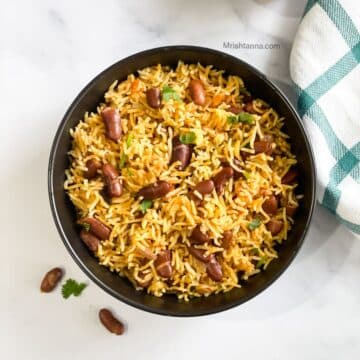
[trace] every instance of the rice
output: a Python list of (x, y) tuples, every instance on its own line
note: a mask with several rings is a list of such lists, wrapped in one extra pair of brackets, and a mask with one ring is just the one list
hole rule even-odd
[[(241, 123), (229, 124), (229, 105), (241, 105), (247, 92), (242, 79), (236, 76), (225, 76), (222, 71), (196, 64), (189, 65), (179, 62), (175, 70), (159, 65), (140, 70), (137, 77), (132, 73), (125, 81), (113, 83), (105, 94), (105, 103), (100, 103), (95, 113), (86, 113), (83, 120), (70, 132), (72, 139), (72, 148), (69, 154), (72, 163), (67, 171), (64, 187), (77, 210), (79, 218), (95, 217), (111, 229), (111, 234), (108, 239), (101, 242), (96, 254), (99, 263), (127, 278), (138, 288), (156, 296), (171, 293), (186, 301), (193, 297), (207, 296), (213, 293), (225, 292), (240, 286), (238, 280), (245, 280), (263, 270), (278, 256), (275, 246), (285, 240), (294, 220), (286, 215), (286, 204), (298, 205), (299, 196), (294, 193), (297, 184), (282, 184), (281, 179), (297, 161), (291, 151), (287, 135), (281, 131), (284, 121), (276, 112), (260, 99), (252, 100), (254, 124)], [(90, 180), (83, 177), (88, 159), (97, 159), (118, 168), (122, 161), (121, 176), (125, 189), (122, 195), (109, 202), (103, 195), (104, 180), (100, 177)], [(207, 255), (214, 254), (222, 269), (222, 281), (215, 281), (208, 275), (206, 265), (189, 253), (190, 242), (189, 235), (198, 224), (209, 234), (212, 241), (195, 247), (206, 251)], [(221, 195), (214, 190), (211, 194), (204, 195), (194, 192), (201, 202), (198, 206), (188, 196), (197, 183), (211, 178), (219, 172), (223, 161), (227, 161), (242, 177), (228, 181)], [(179, 134), (193, 132), (196, 139), (190, 164), (181, 172), (177, 163), (170, 164), (173, 138)], [(154, 200), (151, 207), (143, 215), (139, 210), (142, 199), (134, 196), (142, 187), (161, 180), (175, 185), (175, 189), (162, 198)], [(108, 105), (120, 111), (123, 136), (117, 143), (106, 138), (104, 123), (100, 113)], [(161, 109), (153, 109), (147, 105), (145, 90), (152, 87), (164, 88), (169, 85), (178, 95), (181, 101), (173, 99), (163, 101)], [(153, 259), (144, 259), (144, 249), (149, 249), (156, 256), (166, 249), (171, 251), (172, 274), (170, 279), (163, 279), (157, 272)], [(200, 79), (205, 87), (207, 103), (203, 106), (195, 105), (189, 94), (188, 87), (190, 79)], [(275, 149), (271, 156), (261, 153), (254, 155), (254, 142), (265, 135), (272, 135)], [(271, 193), (282, 199), (275, 215), (269, 216), (261, 206)], [(273, 236), (267, 227), (271, 218), (281, 220), (283, 224), (282, 230)], [(222, 240), (223, 232), (231, 229), (233, 236), (232, 247), (224, 249)], [(258, 226), (252, 226), (254, 218), (258, 219)], [(251, 156), (244, 159), (244, 153)]]

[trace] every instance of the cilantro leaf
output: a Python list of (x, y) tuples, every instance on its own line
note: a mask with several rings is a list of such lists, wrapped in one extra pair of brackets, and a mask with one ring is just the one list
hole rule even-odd
[(261, 267), (266, 263), (266, 259), (265, 257), (261, 257), (260, 260), (259, 259), (256, 265), (256, 268), (260, 268)]
[(86, 287), (87, 285), (84, 283), (79, 283), (76, 281), (72, 279), (68, 279), (62, 286), (61, 292), (64, 299), (68, 299), (71, 295), (77, 296), (75, 297), (79, 296)]
[(129, 148), (131, 144), (134, 137), (133, 134), (129, 134), (127, 137), (126, 142), (126, 147)]
[(172, 99), (176, 101), (181, 101), (180, 97), (179, 96), (175, 90), (170, 87), (166, 85), (165, 85), (162, 90), (162, 100), (166, 102)]
[(196, 138), (196, 134), (193, 132), (189, 132), (187, 133), (181, 134), (179, 137), (179, 139), (182, 144), (195, 144)]
[(122, 153), (120, 157), (120, 161), (119, 165), (120, 169), (123, 169), (125, 166), (126, 160), (127, 162), (127, 158), (126, 154)]
[(153, 204), (151, 200), (143, 200), (140, 204), (140, 209), (144, 215), (144, 212), (145, 214), (147, 210), (152, 207), (152, 203)]
[(84, 222), (82, 223), (81, 224), (81, 225), (84, 229), (85, 231), (89, 232), (91, 228), (91, 225), (88, 223)]
[(251, 230), (253, 230), (257, 228), (261, 225), (261, 220), (259, 218), (255, 218), (248, 224), (248, 228)]
[(247, 112), (240, 112), (239, 114), (235, 115), (228, 116), (227, 120), (229, 124), (235, 124), (240, 123), (253, 124), (255, 120), (253, 115)]

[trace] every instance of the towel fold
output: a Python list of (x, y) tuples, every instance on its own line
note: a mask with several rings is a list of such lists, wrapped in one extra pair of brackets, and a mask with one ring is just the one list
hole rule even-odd
[(309, 0), (302, 20), (295, 38), (290, 58), (290, 72), (298, 94), (298, 110), (307, 129), (314, 152), (317, 171), (318, 192), (317, 196), (320, 203), (330, 211), (353, 232), (360, 234), (360, 65), (360, 37), (359, 33), (360, 23), (360, 4), (358, 0)]

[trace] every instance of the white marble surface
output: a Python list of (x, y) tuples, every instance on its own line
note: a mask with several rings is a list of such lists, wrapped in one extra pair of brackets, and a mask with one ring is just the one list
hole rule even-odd
[[(2, 107), (0, 130), (2, 204), (0, 208), (1, 230), (1, 255), (0, 270), (1, 294), (0, 359), (101, 359), (105, 358), (142, 359), (226, 358), (231, 359), (356, 359), (360, 351), (360, 242), (335, 221), (324, 209), (316, 208), (312, 226), (304, 246), (295, 261), (280, 279), (266, 291), (248, 303), (227, 312), (200, 318), (180, 319), (152, 315), (125, 305), (112, 298), (88, 280), (72, 260), (62, 244), (53, 223), (48, 205), (46, 172), (50, 145), (58, 124), (68, 105), (84, 85), (106, 66), (139, 50), (167, 44), (196, 44), (221, 49), (223, 41), (259, 42), (273, 42), (282, 44), (280, 50), (226, 50), (252, 63), (278, 82), (291, 97), (288, 63), (290, 47), (306, 0), (289, 0), (225, 1), (187, 0), (99, 1), (87, 0), (37, 1), (14, 0), (1, 2), (0, 25), (0, 96)], [(38, 288), (43, 273), (56, 264), (66, 268), (66, 275), (90, 283), (81, 297), (63, 300), (58, 291), (48, 295), (41, 295)], [(116, 337), (104, 331), (97, 318), (98, 308), (109, 305), (129, 327), (124, 337)]]

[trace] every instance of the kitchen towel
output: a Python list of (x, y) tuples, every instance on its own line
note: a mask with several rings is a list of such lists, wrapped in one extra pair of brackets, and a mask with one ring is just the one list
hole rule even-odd
[(337, 219), (355, 233), (360, 234), (360, 63), (360, 0), (308, 0), (304, 15), (295, 38), (290, 58), (290, 72), (298, 94), (297, 106), (311, 141), (314, 153), (317, 172), (318, 194), (318, 201), (335, 215)]

